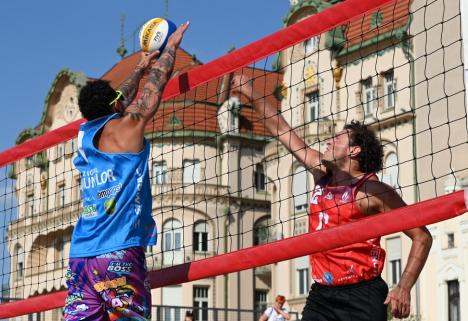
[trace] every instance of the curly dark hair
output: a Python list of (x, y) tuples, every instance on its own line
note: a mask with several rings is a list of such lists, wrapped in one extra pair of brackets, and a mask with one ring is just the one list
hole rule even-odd
[(358, 156), (358, 159), (360, 170), (366, 173), (377, 172), (381, 170), (383, 166), (383, 148), (374, 131), (368, 128), (365, 124), (358, 121), (353, 121), (350, 123), (345, 125), (344, 129), (350, 131), (349, 142), (350, 146), (361, 146), (361, 151)]
[(100, 80), (95, 80), (91, 81), (88, 81), (86, 85), (81, 89), (78, 102), (80, 111), (83, 117), (88, 120), (92, 120), (101, 117), (112, 114), (114, 112), (112, 108), (109, 104), (116, 98), (117, 94), (115, 90), (111, 87), (108, 81)]

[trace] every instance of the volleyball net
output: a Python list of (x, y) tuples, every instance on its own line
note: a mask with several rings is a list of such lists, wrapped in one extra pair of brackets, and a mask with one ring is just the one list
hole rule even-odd
[[(438, 0), (350, 0), (317, 5), (309, 1), (294, 1), (285, 18), (285, 27), (277, 32), (206, 64), (183, 49), (178, 50), (174, 75), (166, 87), (160, 109), (147, 127), (145, 136), (151, 145), (150, 167), (154, 217), (159, 233), (157, 246), (145, 248), (152, 289), (194, 281), (204, 280), (199, 287), (207, 290), (227, 291), (243, 282), (249, 285), (251, 294), (238, 299), (237, 306), (260, 308), (278, 289), (290, 297), (303, 298), (311, 280), (307, 255), (380, 236), (390, 235), (415, 227), (430, 225), (432, 233), (439, 222), (450, 220), (461, 225), (460, 238), (468, 238), (467, 204), (464, 188), (468, 187), (468, 136), (460, 10), (457, 3)], [(60, 308), (65, 304), (65, 278), (73, 226), (81, 215), (93, 214), (93, 208), (81, 208), (81, 177), (73, 165), (78, 127), (83, 121), (77, 113), (77, 96), (88, 77), (65, 69), (56, 78), (47, 96), (44, 114), (37, 127), (20, 133), (16, 146), (0, 154), (0, 206), (2, 303), (0, 307), (0, 319)], [(409, 206), (339, 226), (314, 232), (308, 230), (310, 198), (314, 183), (310, 174), (265, 127), (265, 121), (252, 108), (256, 102), (233, 92), (232, 78), (241, 75), (253, 80), (254, 90), (279, 111), (297, 134), (311, 147), (323, 152), (323, 143), (353, 120), (359, 120), (375, 130), (384, 148), (384, 166), (377, 176), (400, 194)], [(101, 76), (116, 88), (130, 73), (139, 58), (134, 52)], [(295, 280), (284, 284), (278, 283), (278, 273), (285, 273)], [(273, 268), (267, 265), (290, 260), (290, 264)], [(247, 271), (236, 276), (236, 283), (229, 279), (229, 273)], [(119, 197), (108, 190), (106, 197)], [(146, 75), (139, 85), (143, 89)]]

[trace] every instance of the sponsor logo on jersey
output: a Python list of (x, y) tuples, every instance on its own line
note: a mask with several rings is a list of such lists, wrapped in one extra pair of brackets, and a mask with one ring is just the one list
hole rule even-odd
[(349, 199), (349, 192), (347, 191), (343, 193), (342, 196), (341, 200), (343, 203), (348, 201)]
[(81, 172), (81, 182), (82, 190), (84, 190), (95, 187), (100, 186), (109, 182), (114, 182), (117, 180), (114, 176), (113, 171), (109, 169), (102, 171), (100, 171), (96, 168), (90, 170)]
[(329, 284), (331, 284), (333, 281), (333, 276), (331, 272), (325, 272), (323, 276), (324, 281)]
[(104, 204), (104, 209), (105, 207), (106, 214), (111, 215), (115, 213), (117, 201), (116, 198), (111, 198), (107, 200), (106, 201)]
[(97, 216), (97, 209), (95, 204), (93, 204), (91, 205), (85, 206), (81, 215), (85, 218), (93, 218), (93, 217)]
[(97, 192), (97, 195), (98, 199), (107, 198), (108, 198), (115, 195), (116, 194), (122, 189), (122, 183), (120, 183), (111, 187)]

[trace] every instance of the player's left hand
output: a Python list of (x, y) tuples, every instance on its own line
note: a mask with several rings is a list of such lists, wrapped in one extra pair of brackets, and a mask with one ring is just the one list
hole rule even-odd
[(409, 316), (410, 310), (410, 303), (411, 299), (410, 290), (402, 288), (398, 286), (389, 292), (384, 304), (390, 305), (392, 315), (397, 318), (405, 318)]
[(231, 93), (234, 94), (242, 94), (249, 98), (250, 99), (252, 99), (253, 91), (253, 80), (245, 75), (235, 75), (232, 80), (231, 85)]

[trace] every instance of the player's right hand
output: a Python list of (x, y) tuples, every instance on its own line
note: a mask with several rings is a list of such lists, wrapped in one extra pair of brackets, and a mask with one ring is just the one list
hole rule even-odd
[(161, 52), (157, 50), (156, 51), (150, 52), (142, 52), (140, 56), (140, 60), (138, 62), (135, 68), (136, 69), (142, 69), (144, 70), (148, 68), (154, 61), (159, 54)]

